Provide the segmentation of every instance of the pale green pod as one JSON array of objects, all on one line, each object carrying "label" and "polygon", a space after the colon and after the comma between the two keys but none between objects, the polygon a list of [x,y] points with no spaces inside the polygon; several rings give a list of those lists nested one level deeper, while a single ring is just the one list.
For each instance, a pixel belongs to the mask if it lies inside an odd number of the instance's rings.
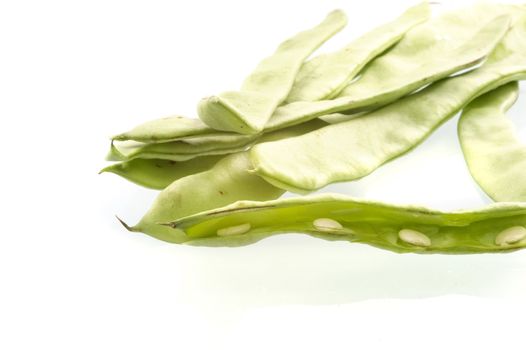
[{"label": "pale green pod", "polygon": [[209,170],[184,177],[174,182],[159,193],[153,204],[137,225],[131,227],[125,226],[130,230],[136,232],[143,232],[162,240],[177,243],[186,241],[185,233],[157,224],[200,212],[206,210],[223,206],[242,199],[268,200],[278,198],[284,191],[271,185],[259,177],[247,171],[249,165],[248,156],[244,151],[226,156]]},{"label": "pale green pod", "polygon": [[424,2],[409,9],[396,19],[378,27],[358,38],[342,49],[332,53],[318,56],[304,63],[299,71],[291,91],[285,103],[300,101],[314,101],[334,98],[350,83],[367,63],[400,40],[407,31],[416,25],[428,19],[430,14],[430,7],[428,2]]},{"label": "pale green pod", "polygon": [[[281,129],[264,131],[263,133],[255,135],[246,135],[218,131],[210,129],[210,133],[192,135],[192,129],[179,129],[179,125],[192,125],[186,122],[190,118],[176,117],[169,117],[150,121],[140,125],[127,132],[121,134],[114,137],[106,160],[113,161],[123,161],[132,158],[143,152],[143,147],[148,146],[150,157],[155,157],[154,150],[158,148],[162,150],[171,149],[175,159],[179,161],[191,154],[197,156],[212,150],[220,150],[225,154],[239,152],[244,146],[248,146],[263,135],[274,132]],[[319,118],[331,124],[352,118],[356,115],[335,114],[325,115]],[[166,143],[169,145],[159,146],[150,146],[157,143]],[[169,152],[158,152],[164,154]]]},{"label": "pale green pod", "polygon": [[[247,152],[241,152],[226,156],[208,170],[181,178],[171,184],[161,192],[149,210],[136,226],[130,227],[123,223],[129,230],[143,232],[160,239],[173,242],[181,242],[186,239],[183,233],[158,224],[202,211],[223,206],[241,200],[268,200],[277,198],[282,195],[285,191],[270,184],[258,176],[249,172],[250,165]],[[314,120],[308,123],[264,135],[258,142],[263,142],[277,140],[303,134],[328,124],[320,120]]]},{"label": "pale green pod", "polygon": [[178,116],[155,119],[144,123],[137,126],[126,132],[111,137],[113,141],[134,141],[142,143],[163,143],[177,141],[183,141],[189,143],[196,142],[194,143],[215,141],[220,142],[238,142],[251,136],[235,133],[222,131],[218,131],[209,127],[199,119],[195,119]]},{"label": "pale green pod", "polygon": [[299,33],[282,43],[273,55],[264,59],[244,82],[240,91],[228,91],[215,96],[204,98],[198,105],[198,114],[203,122],[214,129],[237,132],[243,134],[254,134],[261,131],[278,105],[284,102],[291,89],[298,71],[306,58],[324,42],[344,27],[347,21],[345,14],[338,10],[332,12],[320,24],[313,28]]},{"label": "pale green pod", "polygon": [[517,82],[513,82],[488,93],[476,99],[465,108],[458,123],[458,131],[459,139],[470,173],[481,188],[490,197],[496,201],[526,201],[526,145],[518,138],[512,123],[506,116],[505,112],[511,107],[518,97],[519,90]]},{"label": "pale green pod", "polygon": [[[492,39],[491,28],[486,33],[486,40],[483,35],[474,37],[478,42],[470,42],[475,32],[486,23],[490,23],[499,15],[510,15],[516,7],[488,4],[480,4],[450,12],[433,20],[416,27],[407,33],[403,40],[387,53],[370,64],[359,80],[349,85],[342,91],[341,96],[348,96],[367,104],[376,97],[375,105],[385,104],[413,91],[424,83],[430,83],[458,71],[458,59],[463,62],[466,68],[480,60],[477,56],[477,47],[487,55],[495,46],[499,39],[498,29],[494,29],[497,37]],[[500,18],[497,23],[505,20]],[[484,40],[488,41],[484,47]],[[498,23],[495,28],[500,28]]]},{"label": "pale green pod", "polygon": [[[187,138],[183,140],[177,141],[158,143],[145,143],[133,141],[112,141],[106,160],[111,161],[127,161],[140,158],[147,159],[159,159],[179,162],[186,161],[199,157],[215,155],[224,155],[244,151],[257,142],[273,139],[274,135],[280,135],[282,130],[285,134],[289,132],[288,128],[284,128],[256,135],[227,134],[221,135],[215,135],[211,134]],[[327,122],[321,120],[309,121],[303,126],[293,126],[289,129],[310,130],[314,125],[317,128],[339,121],[339,120],[352,118],[352,116],[337,114],[324,116]]]},{"label": "pale green pod", "polygon": [[[152,120],[139,125],[126,132],[113,136],[111,140],[118,141],[124,141],[131,140],[139,142],[148,143],[169,142],[198,136],[211,135],[229,135],[225,132],[219,132],[209,127],[200,120],[178,116],[171,116]],[[233,136],[238,134],[231,133]]]},{"label": "pale green pod", "polygon": [[164,189],[173,182],[183,177],[207,170],[214,166],[218,161],[224,157],[223,155],[216,155],[214,156],[206,156],[194,158],[190,160],[179,162],[169,160],[155,159],[143,159],[139,158],[128,161],[117,163],[104,168],[101,173],[106,172],[113,173],[122,177],[138,185],[153,189],[160,190]]},{"label": "pale green pod", "polygon": [[[333,194],[320,195],[281,199],[263,202],[253,201],[240,201],[224,207],[203,212],[166,223],[165,226],[181,234],[182,241],[190,244],[212,246],[237,246],[250,244],[269,236],[284,233],[305,233],[322,239],[347,241],[366,244],[400,253],[410,252],[417,253],[465,253],[508,252],[526,247],[526,203],[496,203],[477,210],[444,212],[416,206],[393,205]],[[224,231],[234,233],[230,235],[217,235]]]},{"label": "pale green pod", "polygon": [[[413,28],[395,47],[372,63],[361,72],[363,78],[349,85],[348,94],[354,89],[359,90],[356,94],[340,97],[334,100],[311,102],[296,102],[278,107],[265,127],[265,131],[271,131],[331,113],[367,109],[382,105],[434,81],[458,71],[475,65],[486,57],[507,28],[505,18],[499,19],[483,27],[484,22],[497,15],[509,13],[516,16],[524,11],[524,7],[493,5],[480,5],[461,11],[452,12]],[[238,141],[245,135],[238,135],[239,139],[235,139],[235,133],[218,131],[207,126],[200,120],[173,117],[160,119],[148,122],[120,135],[115,136],[114,140],[131,140],[148,143],[173,141],[206,135]],[[422,51],[417,61],[413,56]],[[410,68],[400,70],[401,66]]]},{"label": "pale green pod", "polygon": [[[421,65],[418,70],[409,63],[402,65],[400,61],[392,64],[391,70],[398,70],[404,72],[404,76],[395,75],[396,78],[391,77],[392,72],[386,69],[383,73],[379,72],[375,83],[352,94],[346,89],[337,99],[309,102],[296,102],[278,107],[266,126],[266,130],[273,130],[296,124],[331,113],[343,112],[354,113],[383,106],[428,84],[449,76],[455,73],[480,64],[495,48],[509,29],[510,19],[507,15],[502,15],[485,24],[476,34],[454,48],[446,49],[439,53],[435,52],[427,58],[421,57],[416,61]],[[389,52],[371,63],[372,67],[376,61],[388,57]],[[390,84],[387,88],[382,87],[382,79]],[[360,86],[361,79],[348,86]],[[363,76],[368,76],[369,67],[366,67]],[[424,41],[420,45],[427,45]]]},{"label": "pale green pod", "polygon": [[253,135],[241,135],[243,138],[236,138],[231,140],[228,138],[210,139],[205,136],[206,140],[200,141],[199,138],[194,138],[189,141],[176,141],[160,143],[139,143],[134,141],[112,142],[109,153],[106,158],[108,161],[126,161],[138,158],[149,159],[160,159],[176,161],[184,161],[199,157],[211,155],[223,155],[242,151],[246,149],[257,140],[257,136]]},{"label": "pale green pod", "polygon": [[526,77],[526,21],[524,20],[512,28],[509,36],[500,44],[507,47],[508,56],[499,57],[493,56],[481,68],[465,74],[440,81],[427,88],[382,108],[349,121],[331,125],[298,137],[257,145],[250,150],[250,157],[254,167],[253,171],[274,185],[295,192],[306,192],[318,189],[332,182],[354,180],[367,175],[386,162],[405,153],[420,143],[445,121],[461,110],[465,105],[478,96],[503,84]]}]

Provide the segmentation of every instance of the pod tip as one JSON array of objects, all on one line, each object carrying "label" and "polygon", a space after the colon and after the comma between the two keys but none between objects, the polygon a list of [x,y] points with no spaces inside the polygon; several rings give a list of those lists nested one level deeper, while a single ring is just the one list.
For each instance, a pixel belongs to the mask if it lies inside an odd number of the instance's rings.
[{"label": "pod tip", "polygon": [[133,232],[135,231],[126,223],[116,215],[115,216],[117,219],[128,231]]}]

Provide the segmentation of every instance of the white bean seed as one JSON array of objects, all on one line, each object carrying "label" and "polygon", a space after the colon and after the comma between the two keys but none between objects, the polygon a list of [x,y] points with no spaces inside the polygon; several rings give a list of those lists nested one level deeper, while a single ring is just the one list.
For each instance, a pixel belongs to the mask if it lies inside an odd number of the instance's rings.
[{"label": "white bean seed", "polygon": [[217,235],[220,236],[225,236],[240,235],[245,233],[249,231],[251,227],[250,223],[246,223],[240,225],[232,226],[224,228],[217,230]]},{"label": "white bean seed", "polygon": [[495,241],[496,245],[503,246],[516,243],[526,238],[526,228],[519,226],[514,226],[504,230],[497,235]]},{"label": "white bean seed", "polygon": [[344,228],[343,227],[339,222],[329,218],[319,218],[313,221],[313,225],[318,231],[327,232],[331,232],[340,231]]},{"label": "white bean seed", "polygon": [[399,238],[403,241],[409,244],[422,247],[428,247],[431,245],[431,241],[429,237],[426,235],[418,231],[410,229],[403,229],[399,231]]}]

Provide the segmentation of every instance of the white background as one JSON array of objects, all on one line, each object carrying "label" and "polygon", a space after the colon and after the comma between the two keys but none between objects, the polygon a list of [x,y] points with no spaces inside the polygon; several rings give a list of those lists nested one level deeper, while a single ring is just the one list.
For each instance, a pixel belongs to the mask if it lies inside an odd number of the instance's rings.
[{"label": "white background", "polygon": [[[146,120],[173,114],[195,116],[195,104],[205,95],[236,88],[261,58],[271,53],[281,40],[320,21],[330,9],[343,8],[349,16],[349,26],[324,46],[322,52],[338,48],[375,25],[395,17],[414,1],[172,1],[6,1],[0,3],[0,111],[2,160],[0,190],[0,349],[259,349],[301,348],[362,349],[385,348],[398,349],[489,348],[523,349],[526,284],[526,251],[509,254],[460,256],[396,254],[361,245],[324,241],[295,234],[274,237],[244,248],[211,248],[170,245],[141,234],[127,233],[112,216],[116,213],[130,222],[137,221],[155,197],[155,191],[144,190],[111,174],[97,175],[109,144],[108,137]],[[444,209],[476,207],[489,202],[469,177],[456,137],[456,118],[450,121],[414,152],[388,164],[361,181],[323,189],[400,203],[417,203]],[[526,97],[523,93],[511,116],[526,140]]]}]

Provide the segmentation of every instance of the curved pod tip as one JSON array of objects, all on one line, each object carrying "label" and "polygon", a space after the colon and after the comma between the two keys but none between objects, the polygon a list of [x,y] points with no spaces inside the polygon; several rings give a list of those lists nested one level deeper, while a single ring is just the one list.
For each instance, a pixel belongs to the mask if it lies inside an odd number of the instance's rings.
[{"label": "curved pod tip", "polygon": [[115,216],[116,218],[124,228],[130,232],[136,232],[136,230],[132,229],[134,228],[130,226],[116,215]]}]

